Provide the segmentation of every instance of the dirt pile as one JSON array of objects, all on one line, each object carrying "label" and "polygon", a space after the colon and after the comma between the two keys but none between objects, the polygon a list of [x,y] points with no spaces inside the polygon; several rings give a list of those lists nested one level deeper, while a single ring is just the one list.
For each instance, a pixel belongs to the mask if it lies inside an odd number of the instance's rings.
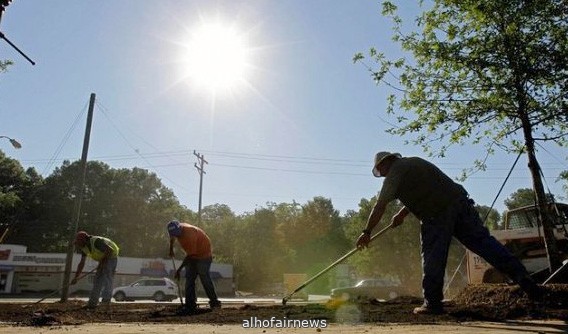
[{"label": "dirt pile", "polygon": [[0,309],[0,321],[16,325],[32,326],[53,325],[71,325],[106,322],[121,323],[129,322],[174,323],[241,324],[245,321],[282,320],[324,320],[328,323],[455,323],[467,321],[499,321],[525,319],[550,319],[568,321],[568,285],[552,285],[546,287],[544,302],[536,304],[528,300],[519,288],[502,285],[467,286],[455,299],[446,303],[446,314],[434,316],[428,315],[417,316],[412,314],[412,309],[421,304],[422,299],[413,297],[400,297],[387,302],[306,304],[269,305],[235,304],[226,303],[221,309],[190,316],[176,316],[177,303],[113,303],[109,310],[101,307],[95,310],[84,309],[85,303],[80,301],[70,301],[63,303],[44,303],[25,308],[22,304],[2,303]]}]

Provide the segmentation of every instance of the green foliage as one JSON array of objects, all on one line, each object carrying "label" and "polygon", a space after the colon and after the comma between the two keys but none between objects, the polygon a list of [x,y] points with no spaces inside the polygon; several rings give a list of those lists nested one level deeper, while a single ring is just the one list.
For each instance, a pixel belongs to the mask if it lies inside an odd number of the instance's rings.
[{"label": "green foliage", "polygon": [[[349,211],[342,218],[329,198],[315,197],[306,203],[269,203],[253,212],[237,215],[225,204],[213,204],[203,208],[200,226],[207,232],[213,243],[213,251],[216,262],[232,264],[238,289],[247,291],[281,293],[273,288],[282,282],[284,273],[305,273],[311,277],[334,262],[354,247],[356,240],[364,226],[377,198],[361,199],[358,210]],[[168,220],[175,219],[198,225],[197,215],[179,204],[175,196],[154,174],[142,169],[114,169],[99,161],[88,162],[79,228],[93,234],[108,236],[119,244],[123,256],[156,258],[167,256],[168,237],[165,226]],[[17,223],[6,242],[27,245],[30,252],[64,252],[67,246],[76,198],[79,194],[78,180],[79,162],[65,162],[43,181],[33,170],[23,171],[19,163],[0,154],[0,216]],[[356,254],[347,261],[360,277],[386,277],[399,278],[410,291],[419,294],[421,276],[419,222],[410,215],[404,224],[386,233],[372,243],[369,249]],[[305,292],[322,294],[334,287],[334,271],[330,272],[307,286]],[[459,245],[453,245],[448,264],[457,265],[463,250]],[[389,206],[381,225],[385,226],[400,207],[397,203]],[[177,249],[178,258],[183,251]]]},{"label": "green foliage", "polygon": [[[522,189],[518,189],[507,198],[504,202],[508,210],[519,208],[524,206],[535,205],[536,201],[534,189],[524,188],[520,188]],[[547,202],[554,202],[554,194],[547,194]]]},{"label": "green foliage", "polygon": [[564,180],[565,182],[563,186],[564,191],[565,190],[567,197],[568,195],[568,171],[564,171],[560,174],[559,178],[560,180]]},{"label": "green foliage", "polygon": [[[237,232],[237,219],[235,215],[227,205],[221,204],[216,204],[207,206],[202,209],[201,216],[201,226],[209,236],[213,244],[213,250],[216,261],[226,263],[232,263],[235,261],[234,257],[236,253],[235,248],[235,243],[232,241]],[[198,220],[194,218],[194,220],[187,221],[195,225],[199,225]]]},{"label": "green foliage", "polygon": [[[187,210],[179,205],[178,201],[170,190],[163,186],[157,176],[142,169],[113,169],[101,162],[92,161],[87,163],[87,171],[78,229],[86,231],[91,234],[107,236],[118,243],[123,256],[152,257],[167,257],[167,237],[165,225],[170,219]],[[22,224],[13,238],[20,243],[28,246],[28,250],[34,252],[65,252],[70,235],[70,229],[74,229],[74,216],[76,199],[80,194],[80,186],[77,182],[80,170],[79,162],[70,163],[66,161],[44,180],[46,181],[35,189],[39,203],[36,208],[37,218],[34,224]]]},{"label": "green foliage", "polygon": [[501,216],[498,211],[487,206],[481,205],[476,205],[475,207],[479,214],[481,219],[486,227],[491,230],[498,229],[499,227],[499,223],[501,219]]},{"label": "green foliage", "polygon": [[366,58],[360,53],[355,55],[354,60],[368,67],[375,82],[394,88],[387,112],[395,117],[400,125],[387,131],[396,136],[414,135],[412,143],[420,145],[429,153],[443,156],[449,146],[467,141],[484,144],[490,152],[496,146],[508,151],[518,151],[526,140],[551,140],[561,145],[566,145],[568,121],[566,88],[568,84],[568,22],[564,8],[568,8],[568,0],[545,1],[436,0],[416,18],[417,30],[406,33],[395,4],[386,0],[383,4],[383,14],[392,18],[394,29],[393,38],[412,58],[389,59],[381,52],[372,47],[367,56],[377,64],[374,70],[365,62]]},{"label": "green foliage", "polygon": [[[355,267],[359,277],[390,277],[400,279],[405,287],[414,292],[418,292],[422,275],[420,255],[420,224],[414,216],[410,215],[406,218],[404,223],[396,228],[389,230],[371,243],[369,248],[360,252],[349,260],[349,263]],[[362,199],[359,204],[359,212],[351,218],[352,222],[346,228],[346,234],[353,244],[360,234],[376,201],[376,197],[370,200]],[[388,225],[392,216],[402,207],[398,202],[388,205],[380,224],[375,228],[374,233]]]},{"label": "green foliage", "polygon": [[[37,221],[37,206],[38,202],[36,189],[41,186],[43,180],[34,169],[24,170],[19,162],[6,156],[4,152],[0,151],[0,225],[2,228],[2,233],[7,230],[7,237],[4,243],[12,240],[19,241],[15,236],[22,230],[24,225]],[[33,235],[26,235],[19,233],[22,237],[26,236],[35,241],[39,239]]]},{"label": "green foliage", "polygon": [[261,291],[264,284],[281,281],[285,263],[286,263],[286,254],[282,252],[276,240],[277,238],[276,233],[277,219],[275,213],[269,209],[261,208],[252,213],[245,214],[239,222],[239,226],[232,238],[226,241],[233,241],[235,250],[233,255],[234,261],[231,262],[234,266],[238,279],[240,289],[246,289],[256,291]]},{"label": "green foliage", "polygon": [[0,73],[6,72],[9,66],[13,65],[13,61],[9,60],[0,60]]},{"label": "green foliage", "polygon": [[[568,145],[568,23],[566,12],[568,0],[527,1],[523,0],[502,1],[484,0],[432,0],[416,19],[416,28],[406,33],[394,3],[387,1],[383,2],[383,14],[392,18],[394,29],[393,40],[412,58],[389,59],[380,50],[370,49],[368,57],[377,64],[374,69],[365,63],[366,58],[358,53],[353,59],[369,68],[373,81],[395,89],[388,99],[387,113],[395,117],[399,125],[386,130],[396,136],[413,138],[406,142],[421,146],[430,155],[444,156],[449,146],[467,143],[484,145],[488,155],[494,153],[496,146],[506,152],[527,152],[537,203],[544,205],[546,198],[535,152],[535,141],[551,141],[561,146]],[[543,215],[542,221],[551,270],[562,265],[549,215]],[[477,160],[475,168],[483,170],[485,166],[484,160]]]}]

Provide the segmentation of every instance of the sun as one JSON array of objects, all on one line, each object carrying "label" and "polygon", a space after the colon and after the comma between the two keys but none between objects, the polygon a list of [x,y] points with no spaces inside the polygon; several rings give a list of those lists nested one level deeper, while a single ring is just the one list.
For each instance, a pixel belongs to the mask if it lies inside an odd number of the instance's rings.
[{"label": "sun", "polygon": [[185,57],[186,70],[185,77],[190,79],[197,85],[212,91],[227,90],[231,90],[243,84],[247,78],[247,56],[248,50],[245,40],[244,35],[239,33],[235,27],[225,26],[219,23],[211,23],[207,24],[203,24],[192,31],[189,41],[185,45],[186,52]]}]

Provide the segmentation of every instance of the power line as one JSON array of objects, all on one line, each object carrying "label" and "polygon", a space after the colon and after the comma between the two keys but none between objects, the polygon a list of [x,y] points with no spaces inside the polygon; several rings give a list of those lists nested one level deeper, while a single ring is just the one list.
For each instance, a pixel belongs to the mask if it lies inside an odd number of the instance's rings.
[{"label": "power line", "polygon": [[[113,122],[109,116],[105,111],[106,107],[105,109],[101,104],[97,103],[97,105],[102,114],[104,115],[111,125],[125,142],[136,154],[136,156],[140,158],[149,165],[150,165],[153,170],[157,170],[157,169],[145,156],[141,154],[139,150],[133,146],[130,142],[115,123]],[[183,186],[172,180],[165,175],[160,176],[168,180],[173,184],[180,187],[184,187]]]},{"label": "power line", "polygon": [[82,110],[78,113],[76,117],[59,144],[51,158],[46,162],[48,162],[46,166],[41,174],[45,174],[49,170],[50,170],[57,159],[63,148],[65,146],[74,130],[82,117],[85,113],[87,109],[88,101],[84,106]]}]

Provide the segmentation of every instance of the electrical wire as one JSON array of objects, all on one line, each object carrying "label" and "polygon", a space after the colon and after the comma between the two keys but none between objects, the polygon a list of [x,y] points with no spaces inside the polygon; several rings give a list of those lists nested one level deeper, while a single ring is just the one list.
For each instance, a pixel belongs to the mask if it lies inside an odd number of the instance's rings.
[{"label": "electrical wire", "polygon": [[52,167],[64,147],[65,146],[74,130],[77,126],[79,121],[86,112],[88,103],[86,103],[82,110],[78,113],[72,124],[62,139],[51,158],[49,159],[47,164],[41,174],[43,175],[47,173]]},{"label": "electrical wire", "polygon": [[[157,170],[157,169],[145,156],[140,153],[138,149],[134,147],[122,132],[115,124],[110,117],[105,111],[105,108],[100,104],[96,101],[97,108],[98,107],[100,112],[105,116],[111,125],[125,142],[137,155],[139,157],[146,163],[151,166],[152,169]],[[176,186],[186,190],[188,190],[188,188],[174,181],[163,174],[161,176],[169,181]]]},{"label": "electrical wire", "polygon": [[[483,220],[483,225],[486,225],[488,217],[503,189],[515,167],[517,163],[523,152],[524,151],[520,151],[515,160],[500,188],[492,203]],[[446,285],[446,287],[444,290],[444,294],[446,293],[456,276],[464,262],[467,257],[467,251],[462,258],[455,271],[451,278]]]}]

